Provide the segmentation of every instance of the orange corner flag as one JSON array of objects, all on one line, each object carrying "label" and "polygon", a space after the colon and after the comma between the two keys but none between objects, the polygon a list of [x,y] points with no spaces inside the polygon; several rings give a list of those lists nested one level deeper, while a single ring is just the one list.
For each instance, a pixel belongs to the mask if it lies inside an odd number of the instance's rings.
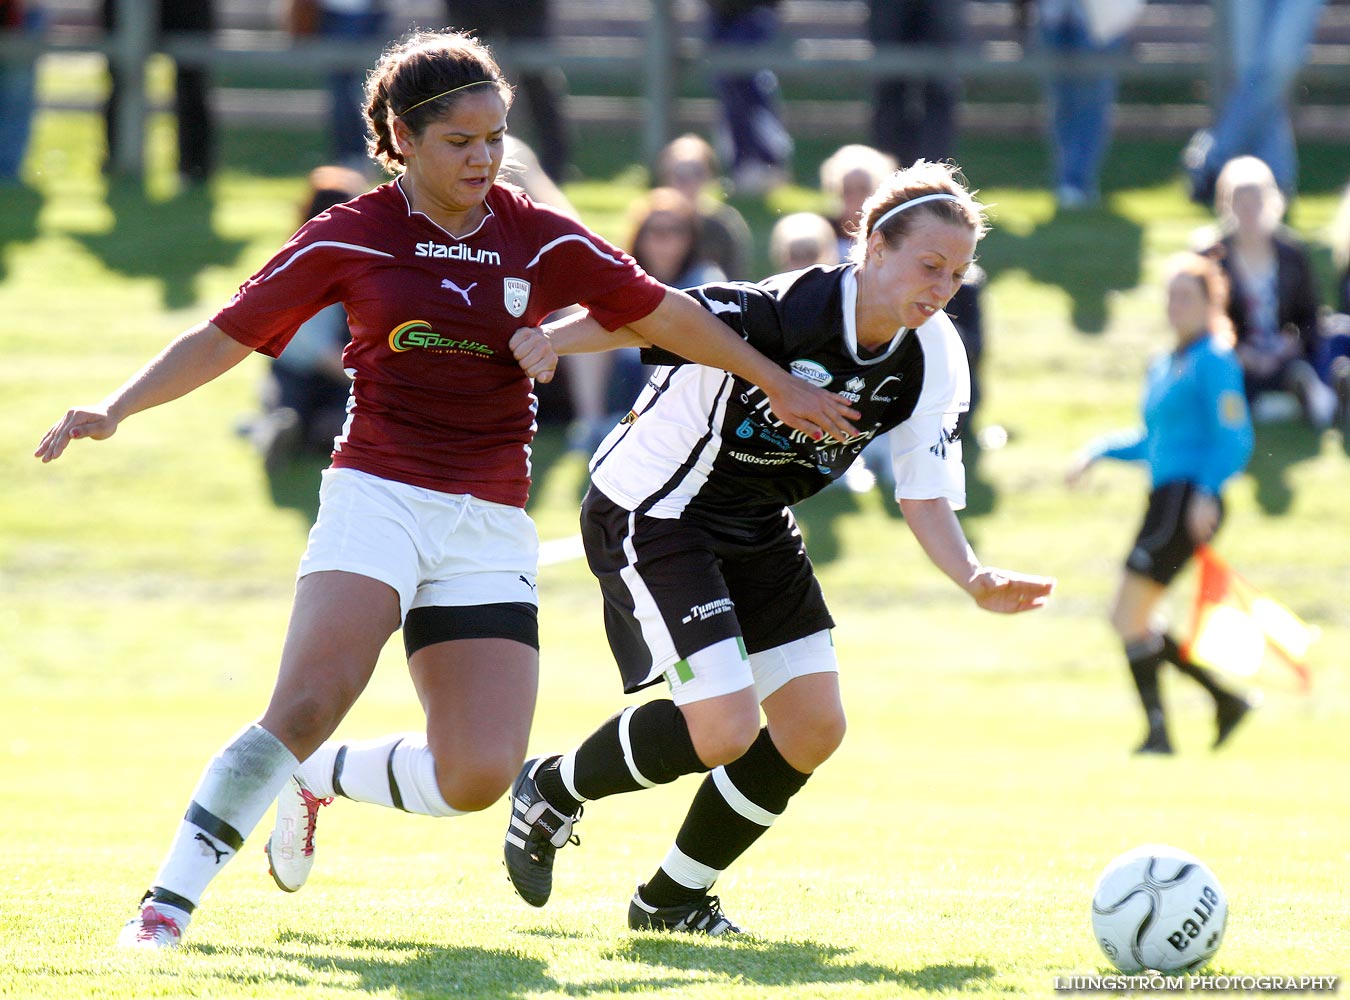
[{"label": "orange corner flag", "polygon": [[1268,653],[1285,663],[1297,676],[1300,689],[1306,691],[1311,687],[1311,676],[1306,662],[1309,649],[1320,633],[1282,605],[1261,593],[1205,545],[1195,551],[1200,574],[1193,608],[1190,639],[1184,652],[1194,662],[1241,676],[1252,676],[1259,670]]}]

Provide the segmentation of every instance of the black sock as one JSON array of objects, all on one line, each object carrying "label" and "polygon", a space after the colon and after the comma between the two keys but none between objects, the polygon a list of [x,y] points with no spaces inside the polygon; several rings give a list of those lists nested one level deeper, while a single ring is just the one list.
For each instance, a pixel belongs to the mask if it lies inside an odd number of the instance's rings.
[{"label": "black sock", "polygon": [[559,766],[562,759],[561,755],[555,755],[544,762],[535,773],[535,782],[540,792],[550,805],[566,815],[575,815],[582,805],[581,801],[572,796],[561,776]]},{"label": "black sock", "polygon": [[[653,784],[666,784],[685,774],[707,772],[708,768],[697,756],[683,713],[672,701],[662,699],[629,709],[609,719],[575,750],[573,784],[582,799],[596,799],[615,794],[639,790]],[[623,734],[625,730],[631,759],[625,752]],[[643,780],[634,776],[635,771]]]},{"label": "black sock", "polygon": [[1158,679],[1159,669],[1164,659],[1164,645],[1160,636],[1150,635],[1144,639],[1125,645],[1125,651],[1133,679],[1148,721],[1150,735],[1165,732],[1165,714],[1161,699]]},{"label": "black sock", "polygon": [[[742,855],[786,808],[789,800],[810,777],[790,766],[773,743],[767,729],[762,729],[754,744],[739,759],[713,772],[701,785],[675,841],[678,851],[696,863],[721,873]],[[678,880],[664,864],[642,889],[642,897],[653,906],[668,907],[703,897],[710,886],[689,886]],[[721,786],[725,782],[731,786],[725,794]]]},{"label": "black sock", "polygon": [[1165,658],[1177,666],[1179,670],[1199,683],[1217,702],[1236,697],[1216,680],[1213,673],[1188,659],[1170,634],[1163,634],[1163,651]]}]

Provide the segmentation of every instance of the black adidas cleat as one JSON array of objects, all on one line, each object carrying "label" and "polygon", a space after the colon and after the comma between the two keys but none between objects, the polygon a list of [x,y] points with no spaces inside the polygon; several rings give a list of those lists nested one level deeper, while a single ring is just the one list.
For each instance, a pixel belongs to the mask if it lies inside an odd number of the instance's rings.
[{"label": "black adidas cleat", "polygon": [[744,933],[741,928],[723,913],[717,896],[705,895],[688,903],[667,907],[653,907],[642,898],[641,891],[646,886],[639,886],[631,900],[628,915],[629,927],[634,930],[652,930],[715,936]]},{"label": "black adidas cleat", "polygon": [[534,780],[536,772],[548,758],[538,757],[526,761],[512,788],[510,798],[511,815],[504,842],[504,864],[515,891],[530,905],[540,907],[545,905],[551,894],[553,865],[557,849],[569,843],[578,844],[580,839],[573,834],[573,825],[580,817],[580,809],[575,816],[567,816],[553,808],[541,794]]}]

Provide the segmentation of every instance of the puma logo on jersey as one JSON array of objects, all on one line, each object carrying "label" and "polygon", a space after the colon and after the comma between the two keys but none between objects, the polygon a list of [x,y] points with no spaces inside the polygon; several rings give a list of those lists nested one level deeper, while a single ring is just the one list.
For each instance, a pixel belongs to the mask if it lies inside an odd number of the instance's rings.
[{"label": "puma logo on jersey", "polygon": [[450,279],[443,279],[441,283],[441,288],[445,290],[451,290],[462,296],[466,304],[471,307],[472,304],[469,293],[477,286],[478,282],[474,282],[463,289]]}]

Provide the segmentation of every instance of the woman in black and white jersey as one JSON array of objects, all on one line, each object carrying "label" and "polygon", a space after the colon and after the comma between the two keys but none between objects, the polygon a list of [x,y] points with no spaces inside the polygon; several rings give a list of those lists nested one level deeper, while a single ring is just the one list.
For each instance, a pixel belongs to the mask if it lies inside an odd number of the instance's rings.
[{"label": "woman in black and white jersey", "polygon": [[[841,444],[796,433],[776,418],[759,387],[735,376],[652,349],[646,359],[661,365],[625,420],[604,440],[592,461],[592,486],[581,511],[587,557],[604,593],[606,630],[628,693],[665,679],[672,697],[624,710],[565,755],[529,759],[514,785],[504,856],[512,882],[526,902],[542,907],[551,892],[554,855],[569,840],[583,801],[669,782],[686,773],[709,772],[663,865],[630,900],[629,926],[711,934],[739,931],[708,891],[719,876],[783,811],[790,798],[841,743],[845,728],[829,614],[789,507],[842,475],[868,440],[889,430],[899,505],[928,557],[984,609],[1011,614],[1043,606],[1055,581],[983,566],[969,545],[954,512],[966,502],[958,420],[970,403],[966,353],[943,308],[961,283],[986,226],[983,210],[953,166],[921,161],[886,178],[865,205],[850,263],[791,272],[761,282],[706,285],[691,291],[700,303],[781,367],[846,398],[858,413],[858,434]],[[536,344],[522,352],[526,370],[549,371],[553,355],[607,347],[599,326],[582,314],[534,336]]]}]

